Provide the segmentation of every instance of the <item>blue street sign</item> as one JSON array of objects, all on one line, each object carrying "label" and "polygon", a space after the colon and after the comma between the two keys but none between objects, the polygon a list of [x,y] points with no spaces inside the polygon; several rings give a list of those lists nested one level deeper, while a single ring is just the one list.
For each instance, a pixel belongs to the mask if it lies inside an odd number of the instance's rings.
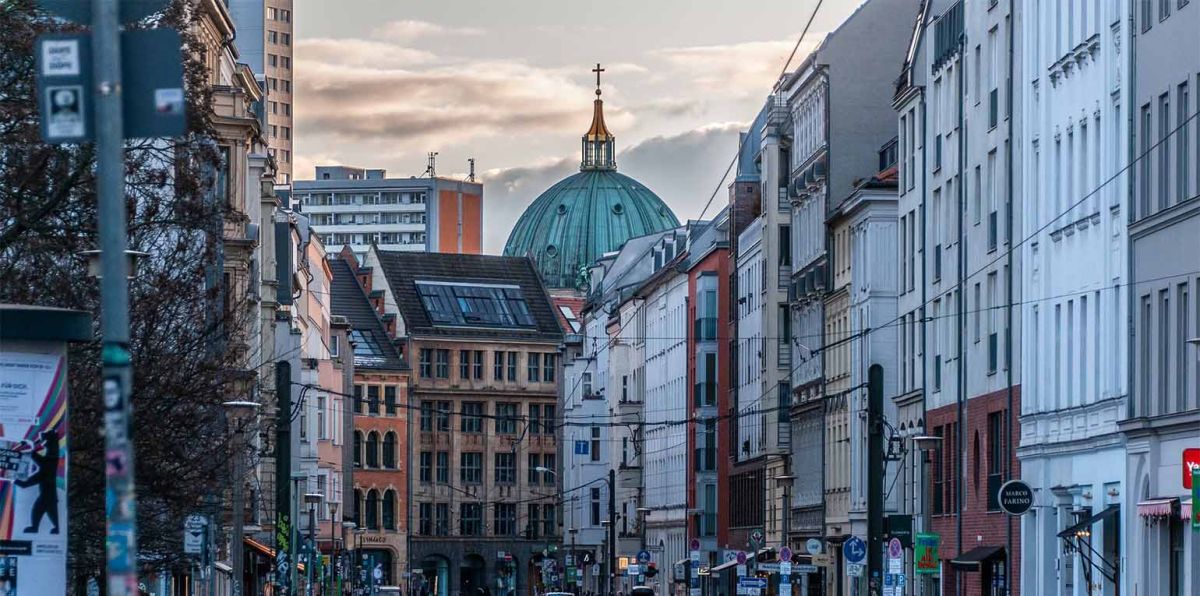
[{"label": "blue street sign", "polygon": [[867,549],[865,542],[856,536],[852,536],[843,544],[843,552],[846,559],[849,563],[860,563],[866,559]]},{"label": "blue street sign", "polygon": [[646,550],[642,550],[638,552],[637,557],[638,562],[643,564],[648,563],[651,559],[651,554]]},{"label": "blue street sign", "polygon": [[766,589],[767,585],[767,580],[763,578],[753,577],[738,577],[738,585],[742,587],[752,587],[762,589]]},{"label": "blue street sign", "polygon": [[587,455],[589,452],[589,446],[587,441],[581,440],[577,440],[574,444],[574,455]]}]

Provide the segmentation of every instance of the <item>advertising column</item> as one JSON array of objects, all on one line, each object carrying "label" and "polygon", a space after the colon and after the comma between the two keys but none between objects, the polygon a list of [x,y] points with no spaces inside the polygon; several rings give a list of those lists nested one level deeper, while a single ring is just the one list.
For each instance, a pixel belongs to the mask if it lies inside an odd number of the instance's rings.
[{"label": "advertising column", "polygon": [[66,571],[67,546],[68,396],[66,342],[92,339],[90,321],[85,312],[15,306],[0,306],[0,596],[21,596],[67,592]]}]

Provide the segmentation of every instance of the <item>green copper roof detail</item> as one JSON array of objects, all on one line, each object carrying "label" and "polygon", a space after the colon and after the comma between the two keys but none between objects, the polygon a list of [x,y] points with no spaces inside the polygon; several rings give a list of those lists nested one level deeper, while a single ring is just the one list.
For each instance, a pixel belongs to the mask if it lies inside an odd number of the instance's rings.
[{"label": "green copper roof detail", "polygon": [[678,227],[678,220],[670,209],[656,194],[636,180],[610,169],[586,169],[556,183],[531,203],[512,229],[503,253],[510,256],[530,255],[548,288],[570,288],[576,286],[581,267],[588,267],[604,254],[619,249],[628,239]]}]

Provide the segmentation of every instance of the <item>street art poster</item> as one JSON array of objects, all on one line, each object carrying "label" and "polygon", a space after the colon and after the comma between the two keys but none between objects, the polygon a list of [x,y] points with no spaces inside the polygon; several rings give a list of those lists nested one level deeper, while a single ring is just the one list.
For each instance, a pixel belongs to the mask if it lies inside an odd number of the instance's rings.
[{"label": "street art poster", "polygon": [[65,355],[57,354],[0,352],[0,596],[26,596],[66,593],[67,516],[67,388]]}]

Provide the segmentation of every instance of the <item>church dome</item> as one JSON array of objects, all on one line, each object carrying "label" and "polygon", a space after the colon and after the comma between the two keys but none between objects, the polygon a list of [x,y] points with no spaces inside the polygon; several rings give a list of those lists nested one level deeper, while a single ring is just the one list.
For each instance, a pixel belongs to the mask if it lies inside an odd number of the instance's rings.
[{"label": "church dome", "polygon": [[600,97],[599,74],[604,71],[597,66],[597,85],[592,124],[582,138],[581,171],[558,182],[545,191],[530,204],[516,223],[506,243],[504,254],[511,256],[532,256],[546,286],[553,288],[572,288],[577,286],[581,269],[589,266],[605,253],[619,249],[628,239],[678,227],[678,220],[662,200],[643,184],[616,171],[614,147],[615,138],[608,130],[603,119],[603,103]]}]

